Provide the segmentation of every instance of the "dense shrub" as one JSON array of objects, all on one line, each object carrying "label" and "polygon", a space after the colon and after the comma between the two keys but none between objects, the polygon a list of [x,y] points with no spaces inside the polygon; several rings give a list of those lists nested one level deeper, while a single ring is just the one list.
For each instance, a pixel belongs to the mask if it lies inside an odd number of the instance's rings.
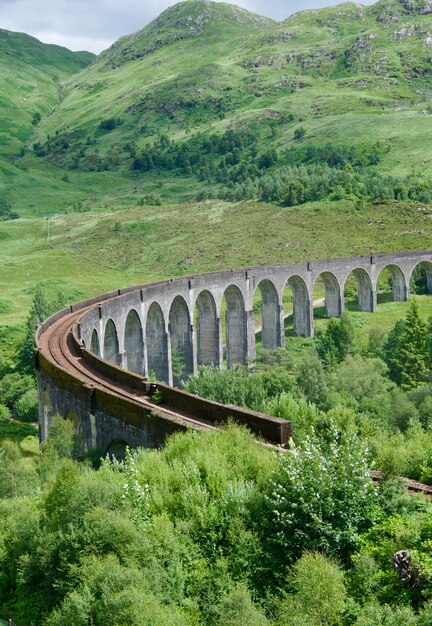
[{"label": "dense shrub", "polygon": [[32,376],[28,375],[22,375],[17,372],[13,373],[7,374],[2,378],[0,380],[0,401],[4,404],[11,408],[14,408],[16,404],[24,394],[31,390],[35,390],[35,382]]},{"label": "dense shrub", "polygon": [[24,393],[14,405],[14,410],[17,417],[22,420],[28,422],[37,422],[38,416],[38,395],[36,389],[30,389]]},{"label": "dense shrub", "polygon": [[280,603],[278,609],[278,624],[291,624],[317,626],[324,624],[340,624],[347,601],[347,592],[345,588],[343,572],[337,564],[318,552],[305,552],[301,558],[296,562],[289,575],[289,581],[295,594],[286,594]]},{"label": "dense shrub", "polygon": [[310,438],[301,443],[298,448],[279,456],[279,466],[272,479],[269,506],[272,513],[272,537],[286,561],[301,556],[304,550],[323,550],[333,554],[345,557],[355,548],[361,531],[372,525],[378,510],[376,496],[370,480],[368,454],[366,449],[356,436],[348,438],[331,427],[326,438]]}]

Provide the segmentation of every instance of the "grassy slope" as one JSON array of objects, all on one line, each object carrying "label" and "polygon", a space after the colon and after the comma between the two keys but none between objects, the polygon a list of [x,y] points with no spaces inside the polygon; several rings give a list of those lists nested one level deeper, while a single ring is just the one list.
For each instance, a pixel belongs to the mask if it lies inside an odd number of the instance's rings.
[{"label": "grassy slope", "polygon": [[95,264],[77,255],[53,249],[46,242],[47,224],[45,219],[22,219],[0,223],[0,264],[1,268],[0,279],[0,324],[14,325],[25,320],[33,295],[34,286],[39,283],[44,284],[52,296],[60,291],[70,300],[78,300],[87,295],[105,291],[139,281],[139,274],[131,275]]},{"label": "grassy slope", "polygon": [[[88,68],[63,82],[64,98],[37,130],[40,139],[58,131],[96,138],[98,152],[119,154],[125,141],[132,139],[142,146],[162,129],[177,140],[187,138],[192,130],[223,130],[230,126],[273,118],[278,123],[274,136],[262,141],[275,143],[281,152],[291,145],[293,129],[301,123],[307,130],[307,142],[370,142],[383,137],[392,147],[380,166],[385,170],[406,173],[410,167],[430,171],[427,127],[431,118],[422,112],[430,92],[429,71],[423,59],[430,57],[425,34],[431,30],[431,15],[420,15],[416,8],[409,12],[397,3],[381,3],[367,8],[351,4],[297,14],[280,24],[219,3],[186,2],[166,11],[159,19],[135,35],[123,38]],[[13,324],[24,320],[35,283],[42,281],[74,298],[159,277],[258,264],[379,251],[429,248],[432,222],[428,215],[412,204],[376,205],[356,213],[349,201],[305,205],[290,209],[250,202],[233,204],[220,202],[177,204],[200,185],[191,179],[132,176],[130,170],[122,167],[108,172],[68,171],[69,182],[62,180],[66,170],[30,155],[19,161],[12,159],[0,161],[0,182],[8,189],[24,219],[0,224],[1,300],[0,323]],[[35,93],[46,90],[44,115],[58,98],[57,80],[73,70],[69,65],[63,74],[53,66]],[[26,103],[23,138],[9,134],[17,149],[35,131],[30,122],[37,102],[32,98]],[[178,203],[157,207],[136,207],[136,199],[153,190],[169,200],[176,198]],[[98,129],[99,121],[109,116],[122,116],[125,123],[108,133]],[[52,221],[52,248],[47,247],[45,214],[61,214]],[[90,213],[68,212],[81,199]],[[399,12],[400,22],[382,22],[388,12]],[[216,109],[221,98],[227,105],[223,115]],[[285,122],[281,116],[291,111],[295,119]]]},{"label": "grassy slope", "polygon": [[[432,33],[432,15],[422,15],[420,2],[413,2],[410,12],[397,2],[380,1],[372,7],[350,4],[296,14],[280,24],[257,18],[228,5],[188,1],[164,12],[157,20],[135,35],[123,38],[99,57],[96,63],[67,83],[65,100],[56,112],[41,126],[41,137],[58,132],[67,134],[72,144],[81,147],[86,136],[97,140],[97,154],[118,155],[128,140],[142,147],[162,130],[178,141],[186,137],[190,131],[222,131],[230,126],[262,121],[271,117],[278,121],[276,137],[264,140],[282,150],[293,145],[293,131],[300,123],[307,129],[307,141],[317,144],[328,142],[353,144],[381,140],[388,142],[390,150],[380,167],[384,171],[405,175],[415,168],[432,172],[427,138],[431,121],[425,107],[432,94],[430,67],[430,37]],[[109,134],[98,129],[99,121],[110,116],[121,116],[125,122]],[[91,163],[92,152],[90,148],[82,161],[83,167]],[[223,98],[225,111],[222,119],[216,102]],[[291,113],[294,119],[283,122],[286,113]]]},{"label": "grassy slope", "polygon": [[86,52],[78,53],[72,52],[62,47],[44,44],[29,36],[0,29],[0,54],[2,70],[0,82],[0,156],[17,156],[21,150],[32,138],[34,130],[32,120],[34,113],[38,113],[42,116],[50,113],[60,100],[60,81],[82,69],[92,61],[93,55]]},{"label": "grassy slope", "polygon": [[160,273],[170,276],[261,264],[290,262],[296,260],[387,251],[429,248],[432,231],[432,221],[428,214],[411,205],[384,204],[361,211],[337,208],[337,204],[310,204],[299,207],[286,208],[249,202],[239,203],[209,202],[198,204],[157,207],[130,207],[121,211],[87,214],[84,222],[81,215],[58,216],[53,222],[51,242],[55,245],[122,270],[142,271],[153,275]]},{"label": "grassy slope", "polygon": [[16,199],[22,198],[30,204],[37,198],[38,206],[44,207],[50,197],[54,193],[53,201],[58,201],[63,192],[59,173],[50,171],[45,165],[31,160],[24,165],[20,157],[39,135],[32,122],[35,112],[43,118],[50,114],[59,103],[63,95],[61,81],[84,68],[93,60],[94,55],[86,52],[72,52],[62,47],[44,44],[30,36],[0,29],[0,63],[1,67],[0,86],[0,197],[5,196],[17,205]]}]

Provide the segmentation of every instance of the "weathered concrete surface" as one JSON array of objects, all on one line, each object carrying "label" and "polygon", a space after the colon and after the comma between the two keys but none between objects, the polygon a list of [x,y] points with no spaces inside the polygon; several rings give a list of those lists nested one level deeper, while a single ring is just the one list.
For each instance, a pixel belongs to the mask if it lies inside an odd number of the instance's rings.
[{"label": "weathered concrete surface", "polygon": [[[255,328],[253,307],[256,290],[260,290],[262,298],[262,334],[264,348],[282,347],[284,343],[283,294],[286,287],[292,289],[294,334],[310,336],[314,333],[312,294],[316,281],[322,281],[325,288],[325,303],[327,316],[340,316],[344,309],[344,286],[351,274],[357,280],[359,309],[374,312],[377,305],[377,286],[380,274],[387,269],[391,274],[394,300],[406,301],[410,294],[410,278],[416,266],[421,265],[426,270],[428,290],[432,292],[432,251],[421,251],[323,260],[219,272],[140,286],[110,293],[85,303],[92,306],[82,314],[79,320],[79,335],[84,345],[112,363],[146,376],[152,371],[160,382],[173,383],[172,353],[183,361],[185,374],[194,373],[201,364],[223,365],[223,346],[226,345],[226,358],[228,368],[237,363],[253,363],[255,356]],[[45,438],[47,414],[57,413],[83,416],[81,427],[88,445],[106,443],[101,434],[108,429],[101,422],[101,415],[85,408],[85,398],[71,391],[56,393],[55,382],[46,381],[39,380],[41,432]],[[110,420],[122,420],[120,415],[105,414],[110,433],[120,438],[122,427],[116,430]],[[127,434],[131,439],[157,445],[159,437]]]},{"label": "weathered concrete surface", "polygon": [[[208,364],[222,365],[222,346],[226,345],[227,365],[253,361],[255,354],[255,331],[253,304],[255,292],[260,290],[262,298],[262,329],[263,345],[268,348],[283,347],[283,294],[285,287],[291,288],[293,295],[294,334],[310,336],[314,333],[312,294],[316,281],[322,281],[325,288],[325,303],[327,316],[340,316],[344,309],[344,286],[349,276],[353,275],[358,285],[358,300],[360,310],[375,312],[377,304],[376,290],[380,274],[385,268],[391,272],[394,299],[398,301],[408,300],[410,292],[410,277],[415,267],[421,263],[427,273],[428,289],[432,290],[432,253],[427,251],[333,259],[215,273],[157,283],[119,292],[84,315],[81,321],[81,336],[86,346],[92,346],[92,332],[96,330],[103,357],[127,366],[127,354],[132,348],[126,346],[130,332],[126,327],[126,319],[133,309],[139,321],[134,330],[134,342],[140,343],[139,353],[134,357],[133,371],[139,370],[146,374],[152,370],[160,380],[172,383],[171,353],[174,349],[183,357],[186,374],[196,370],[197,365]],[[118,357],[110,321],[114,323],[118,340]],[[222,333],[222,310],[225,317],[225,337]],[[142,366],[137,365],[142,352]]]}]

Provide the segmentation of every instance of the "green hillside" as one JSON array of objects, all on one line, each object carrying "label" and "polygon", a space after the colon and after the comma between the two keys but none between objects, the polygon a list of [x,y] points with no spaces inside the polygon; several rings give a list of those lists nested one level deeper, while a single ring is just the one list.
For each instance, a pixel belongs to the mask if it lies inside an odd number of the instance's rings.
[{"label": "green hillside", "polygon": [[1,61],[0,96],[0,155],[18,156],[33,136],[34,128],[41,118],[49,114],[59,102],[62,94],[60,82],[68,76],[81,70],[91,62],[94,55],[86,52],[72,52],[62,47],[44,44],[30,36],[0,29],[0,57]]},{"label": "green hillside", "polygon": [[[93,65],[67,82],[64,102],[42,125],[40,132],[41,154],[48,160],[75,169],[101,170],[132,169],[136,153],[145,152],[162,133],[177,143],[188,143],[192,134],[224,133],[228,128],[257,132],[257,151],[274,146],[280,155],[289,148],[299,148],[293,134],[300,125],[306,130],[302,145],[381,143],[384,152],[378,170],[401,176],[419,169],[431,173],[427,136],[430,124],[432,16],[422,1],[406,3],[384,1],[368,7],[349,3],[319,10],[301,12],[278,24],[229,5],[198,1],[183,2],[169,9],[142,31],[121,39],[99,57]],[[158,174],[165,175],[164,166],[157,163]]]},{"label": "green hillside", "polygon": [[[428,3],[379,2],[371,7],[349,4],[295,14],[279,24],[231,5],[193,0],[174,5],[141,31],[122,38],[90,64],[91,56],[41,44],[24,35],[4,34],[0,55],[10,72],[0,76],[0,90],[10,93],[2,123],[10,126],[0,159],[0,195],[22,219],[1,223],[4,300],[15,303],[3,319],[23,318],[32,294],[31,285],[54,274],[67,293],[87,294],[157,276],[178,275],[221,268],[331,256],[430,247],[432,204],[431,159],[429,145],[432,105],[432,15]],[[53,216],[50,242],[46,238],[47,215]],[[20,68],[22,82],[12,80]],[[65,265],[73,269],[62,277]]]},{"label": "green hillside", "polygon": [[37,197],[41,207],[46,206],[46,199],[54,188],[61,187],[61,183],[54,183],[53,179],[60,178],[56,172],[52,173],[43,163],[32,162],[23,164],[23,159],[38,136],[38,124],[56,108],[63,97],[62,81],[87,66],[94,58],[93,54],[86,52],[72,52],[63,47],[44,44],[29,35],[0,29],[0,200],[5,198],[20,208],[28,195],[28,204],[32,204],[31,198]]}]

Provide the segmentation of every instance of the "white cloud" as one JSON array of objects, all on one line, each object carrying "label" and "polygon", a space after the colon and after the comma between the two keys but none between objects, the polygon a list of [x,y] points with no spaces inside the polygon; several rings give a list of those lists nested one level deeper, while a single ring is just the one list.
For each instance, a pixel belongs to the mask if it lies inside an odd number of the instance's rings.
[{"label": "white cloud", "polygon": [[65,47],[74,51],[88,51],[98,53],[111,45],[112,40],[104,39],[100,39],[92,37],[67,35],[60,33],[41,31],[42,32],[37,31],[31,34],[41,41],[48,44],[54,44]]}]

